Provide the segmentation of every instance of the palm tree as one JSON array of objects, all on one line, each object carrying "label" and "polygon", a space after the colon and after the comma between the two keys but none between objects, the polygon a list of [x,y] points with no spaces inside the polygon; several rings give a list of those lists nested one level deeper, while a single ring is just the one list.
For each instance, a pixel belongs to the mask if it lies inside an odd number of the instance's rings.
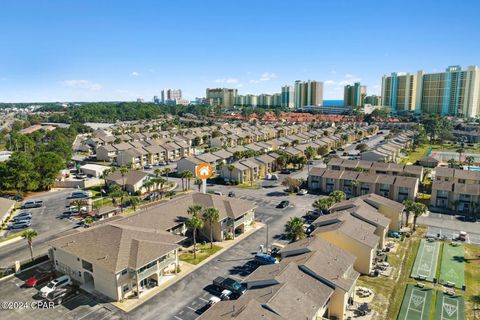
[{"label": "palm tree", "polygon": [[194,179],[194,174],[190,171],[183,171],[185,172],[184,176],[186,180],[187,184],[187,188],[189,191],[190,187],[190,182],[193,177]]},{"label": "palm tree", "polygon": [[132,207],[134,212],[136,211],[137,205],[141,202],[139,197],[137,196],[132,196],[131,198],[130,196],[129,202]]},{"label": "palm tree", "polygon": [[203,184],[203,181],[201,179],[197,178],[196,178],[194,182],[194,184],[198,186],[198,191],[200,192],[202,184]]},{"label": "palm tree", "polygon": [[143,183],[142,187],[146,189],[149,194],[150,194],[151,190],[151,189],[155,184],[154,179],[150,179],[148,180],[147,180]]},{"label": "palm tree", "polygon": [[115,172],[115,168],[111,167],[112,168],[105,169],[102,173],[100,177],[100,178],[104,179],[104,187],[107,188],[107,178],[111,173]]},{"label": "palm tree", "polygon": [[186,221],[186,226],[188,230],[192,232],[193,238],[193,247],[194,259],[196,259],[196,236],[197,230],[202,228],[204,223],[203,222],[201,219],[194,215]]},{"label": "palm tree", "polygon": [[328,195],[331,197],[335,200],[335,204],[336,203],[340,202],[346,199],[346,195],[343,191],[337,190],[332,192]]},{"label": "palm tree", "polygon": [[187,176],[189,172],[188,170],[185,170],[181,172],[180,175],[182,183],[182,191],[185,191],[186,190],[185,185],[185,179],[187,179]]},{"label": "palm tree", "polygon": [[415,231],[416,225],[416,221],[419,216],[423,215],[427,212],[427,208],[425,204],[417,202],[416,202],[413,209],[414,218],[413,223],[413,231]]},{"label": "palm tree", "polygon": [[465,152],[465,149],[463,147],[458,149],[457,148],[456,152],[459,153],[459,158],[458,162],[460,163],[462,162],[461,159],[462,154],[466,153]]},{"label": "palm tree", "polygon": [[156,169],[155,169],[153,173],[154,173],[156,179],[157,178],[161,175],[162,175],[162,170],[158,168]]},{"label": "palm tree", "polygon": [[129,171],[129,169],[127,167],[123,166],[120,169],[120,173],[122,177],[122,188],[125,192],[126,178],[125,180],[126,175]]},{"label": "palm tree", "polygon": [[467,156],[465,159],[465,163],[467,164],[468,168],[469,171],[470,169],[470,167],[474,164],[475,158],[472,156]]},{"label": "palm tree", "polygon": [[38,234],[36,230],[30,229],[31,230],[26,230],[22,232],[21,237],[24,239],[26,239],[29,246],[30,251],[31,255],[31,259],[32,261],[34,260],[33,253],[33,239],[38,236]]},{"label": "palm tree", "polygon": [[203,221],[208,222],[210,231],[210,247],[212,250],[213,246],[213,224],[219,221],[219,210],[213,207],[210,207],[203,211],[203,216],[202,214]]},{"label": "palm tree", "polygon": [[459,200],[455,200],[451,202],[451,206],[452,206],[455,212],[458,212],[458,207],[460,203]]},{"label": "palm tree", "polygon": [[311,205],[315,208],[323,212],[327,211],[335,202],[334,198],[330,197],[324,197],[313,201],[315,202]]},{"label": "palm tree", "polygon": [[187,213],[190,215],[195,216],[199,217],[198,216],[202,211],[203,210],[202,206],[197,204],[192,204],[194,205],[189,206],[187,210]]},{"label": "palm tree", "polygon": [[163,173],[166,177],[167,183],[168,181],[168,176],[170,172],[171,174],[171,169],[167,167],[167,169],[166,167],[163,171]]},{"label": "palm tree", "polygon": [[405,207],[405,211],[406,221],[404,225],[404,226],[408,226],[409,218],[410,214],[414,211],[415,202],[414,201],[410,199],[407,199],[403,201],[403,203]]},{"label": "palm tree", "polygon": [[290,241],[294,242],[305,237],[304,224],[303,220],[299,217],[291,217],[289,221],[285,224],[285,232],[287,237]]}]

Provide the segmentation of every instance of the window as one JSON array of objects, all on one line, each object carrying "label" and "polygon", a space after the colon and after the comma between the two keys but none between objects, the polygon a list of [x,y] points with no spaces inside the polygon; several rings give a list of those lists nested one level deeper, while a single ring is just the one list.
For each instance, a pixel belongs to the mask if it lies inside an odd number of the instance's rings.
[{"label": "window", "polygon": [[127,269],[123,269],[125,270],[122,270],[121,275],[123,275],[127,274]]},{"label": "window", "polygon": [[126,292],[130,289],[129,288],[128,284],[124,284],[126,285],[123,285],[123,286],[122,290],[124,294]]},{"label": "window", "polygon": [[81,276],[81,271],[78,271],[78,276],[81,277],[82,275]]},{"label": "window", "polygon": [[461,183],[465,183],[465,179],[459,179],[458,182]]}]

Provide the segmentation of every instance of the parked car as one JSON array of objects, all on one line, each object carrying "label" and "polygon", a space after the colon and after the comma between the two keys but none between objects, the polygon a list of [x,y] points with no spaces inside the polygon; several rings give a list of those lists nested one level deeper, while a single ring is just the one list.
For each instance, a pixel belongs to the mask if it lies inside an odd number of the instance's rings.
[{"label": "parked car", "polygon": [[23,209],[38,208],[43,206],[43,201],[37,200],[29,200],[24,203],[21,208]]},{"label": "parked car", "polygon": [[246,287],[235,280],[231,278],[218,277],[213,280],[213,285],[220,290],[222,290],[226,289],[231,291],[234,295],[239,296],[243,295],[246,291]]},{"label": "parked car", "polygon": [[257,253],[254,258],[254,260],[257,264],[262,265],[277,264],[278,262],[274,257],[268,254],[262,253]]},{"label": "parked car", "polygon": [[79,293],[78,287],[72,285],[68,285],[57,289],[47,294],[46,299],[48,302],[52,302],[57,305],[62,303],[71,298],[75,295]]},{"label": "parked car", "polygon": [[277,206],[277,208],[285,208],[289,205],[289,201],[285,200],[281,201]]},{"label": "parked car", "polygon": [[300,189],[297,193],[297,195],[304,195],[308,194],[308,191],[305,189]]},{"label": "parked car", "polygon": [[32,218],[32,216],[31,215],[27,216],[29,215],[24,215],[22,216],[16,216],[13,218],[13,222],[17,222],[31,220]]},{"label": "parked car", "polygon": [[231,191],[228,193],[228,197],[235,197],[235,192],[233,191]]},{"label": "parked car", "polygon": [[83,191],[75,191],[77,192],[72,192],[70,196],[70,198],[76,199],[81,198],[87,198],[91,195],[87,192]]},{"label": "parked car", "polygon": [[463,231],[460,231],[459,233],[458,240],[462,241],[466,241],[467,236],[467,232]]},{"label": "parked car", "polygon": [[80,179],[82,180],[87,178],[87,175],[83,173],[77,173],[75,176],[76,179]]},{"label": "parked car", "polygon": [[216,296],[211,296],[209,300],[206,307],[207,309],[211,307],[217,303],[221,301],[221,299],[220,298]]},{"label": "parked car", "polygon": [[281,172],[281,174],[291,174],[291,170],[287,169],[282,169]]},{"label": "parked car", "polygon": [[67,213],[70,214],[80,213],[84,213],[88,212],[88,210],[86,206],[78,207],[73,205],[69,207]]},{"label": "parked car", "polygon": [[400,233],[395,231],[389,231],[388,234],[389,237],[394,238],[400,238]]},{"label": "parked car", "polygon": [[147,170],[153,169],[153,166],[148,164],[144,166],[144,169]]},{"label": "parked car", "polygon": [[63,275],[51,281],[45,286],[40,290],[40,295],[45,298],[52,292],[60,288],[62,288],[72,284],[72,281],[69,275]]},{"label": "parked car", "polygon": [[214,194],[217,195],[222,196],[223,195],[222,192],[218,191],[214,191]]},{"label": "parked car", "polygon": [[31,220],[22,220],[14,222],[9,225],[8,224],[8,229],[19,229],[26,228],[30,227],[31,223]]},{"label": "parked car", "polygon": [[15,218],[20,217],[21,217],[28,218],[26,219],[32,218],[32,213],[27,211],[23,211],[25,212],[22,212],[16,215]]},{"label": "parked car", "polygon": [[35,287],[44,283],[50,281],[55,278],[55,273],[51,272],[47,272],[49,273],[39,273],[25,280],[24,285],[26,287]]},{"label": "parked car", "polygon": [[279,178],[277,174],[272,174],[271,180],[279,180]]}]

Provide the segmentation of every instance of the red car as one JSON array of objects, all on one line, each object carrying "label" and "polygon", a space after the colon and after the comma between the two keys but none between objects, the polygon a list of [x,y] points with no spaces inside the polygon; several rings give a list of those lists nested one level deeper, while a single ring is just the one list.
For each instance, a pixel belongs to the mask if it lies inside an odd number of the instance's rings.
[{"label": "red car", "polygon": [[27,287],[34,287],[40,284],[50,281],[55,278],[55,274],[53,273],[39,273],[34,276],[29,278],[24,282],[24,286]]}]

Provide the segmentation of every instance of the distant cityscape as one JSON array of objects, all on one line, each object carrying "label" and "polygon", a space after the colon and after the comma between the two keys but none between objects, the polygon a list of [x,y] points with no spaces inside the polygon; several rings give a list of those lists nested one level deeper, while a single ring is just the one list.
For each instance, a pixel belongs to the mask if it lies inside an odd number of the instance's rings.
[{"label": "distant cityscape", "polygon": [[[459,66],[448,66],[444,72],[426,73],[421,70],[415,73],[402,73],[396,72],[382,76],[381,95],[368,95],[367,86],[357,82],[344,86],[343,100],[323,100],[324,82],[313,80],[302,81],[298,80],[292,85],[285,85],[281,87],[280,92],[271,94],[263,93],[257,95],[251,94],[240,94],[236,88],[207,88],[205,96],[192,101],[182,98],[182,89],[165,89],[161,91],[161,96],[153,96],[153,102],[160,104],[208,104],[212,106],[233,107],[251,107],[300,109],[306,111],[316,111],[324,113],[339,114],[346,112],[354,108],[363,107],[367,105],[375,107],[390,107],[392,114],[413,113],[431,113],[443,115],[454,115],[472,117],[480,116],[480,69],[476,66],[470,66],[464,70]],[[138,98],[139,103],[144,100]]]}]

